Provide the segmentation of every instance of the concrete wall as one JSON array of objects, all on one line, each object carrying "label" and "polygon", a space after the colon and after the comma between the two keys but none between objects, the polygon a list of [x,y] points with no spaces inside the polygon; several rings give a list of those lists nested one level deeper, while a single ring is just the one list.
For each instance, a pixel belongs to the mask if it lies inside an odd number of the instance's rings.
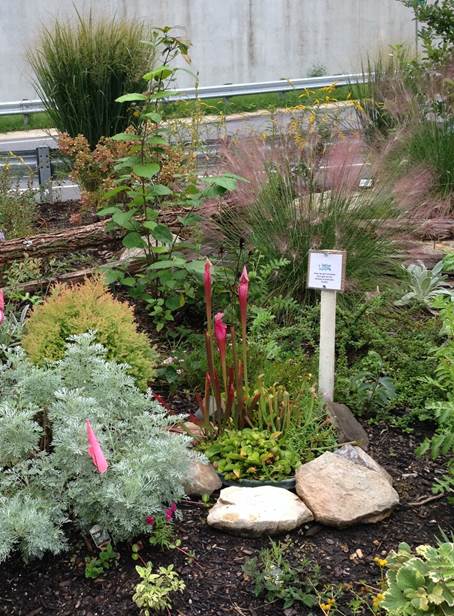
[{"label": "concrete wall", "polygon": [[[18,100],[24,97],[33,98],[32,77],[25,58],[25,50],[36,43],[42,25],[50,25],[55,17],[74,16],[73,3],[81,12],[91,7],[100,13],[143,18],[155,25],[179,25],[193,44],[191,55],[194,69],[199,71],[201,85],[215,85],[226,83],[273,80],[286,77],[293,78],[306,76],[314,65],[324,65],[330,74],[354,71],[360,68],[362,53],[371,53],[389,44],[405,41],[413,45],[415,41],[415,28],[411,12],[396,0],[0,0],[0,101]],[[179,85],[188,85],[185,77]]]}]

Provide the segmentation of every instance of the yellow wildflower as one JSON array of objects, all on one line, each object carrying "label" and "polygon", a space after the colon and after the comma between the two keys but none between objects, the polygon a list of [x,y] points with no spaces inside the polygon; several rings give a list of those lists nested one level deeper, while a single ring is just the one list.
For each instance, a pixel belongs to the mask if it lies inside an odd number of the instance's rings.
[{"label": "yellow wildflower", "polygon": [[388,561],[377,556],[372,560],[381,568],[384,568],[388,563]]},{"label": "yellow wildflower", "polygon": [[384,599],[384,595],[383,593],[379,593],[375,596],[374,597],[372,603],[374,611],[375,610],[377,610],[380,606],[381,603]]},{"label": "yellow wildflower", "polygon": [[334,607],[335,603],[335,599],[333,598],[329,598],[326,603],[320,603],[319,606],[320,608],[323,612],[325,616],[329,616],[330,610]]}]

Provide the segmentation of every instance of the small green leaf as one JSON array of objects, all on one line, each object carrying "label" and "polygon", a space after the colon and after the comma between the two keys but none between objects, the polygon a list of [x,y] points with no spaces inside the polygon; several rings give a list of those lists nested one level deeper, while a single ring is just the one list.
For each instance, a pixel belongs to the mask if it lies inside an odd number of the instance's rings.
[{"label": "small green leaf", "polygon": [[112,140],[117,141],[125,142],[132,141],[140,141],[141,139],[139,135],[126,133],[118,133],[112,137]]},{"label": "small green leaf", "polygon": [[155,112],[149,112],[144,114],[143,113],[143,117],[148,119],[153,122],[157,124],[160,122],[161,122],[162,118],[160,114]]},{"label": "small green leaf", "polygon": [[142,101],[146,101],[148,97],[143,94],[137,93],[130,93],[121,96],[116,99],[116,102],[121,103],[127,102]]},{"label": "small green leaf", "polygon": [[145,74],[142,78],[146,81],[157,80],[162,80],[166,79],[172,75],[174,71],[166,66],[161,66],[156,69]]},{"label": "small green leaf", "polygon": [[132,231],[125,236],[122,240],[123,245],[127,248],[145,248],[145,243],[139,233]]},{"label": "small green leaf", "polygon": [[158,173],[160,169],[160,165],[157,163],[148,163],[144,164],[135,164],[132,166],[132,170],[137,176],[149,179],[153,177]]},{"label": "small green leaf", "polygon": [[154,196],[165,196],[170,195],[172,194],[172,190],[166,186],[162,184],[156,184],[152,186],[151,186],[149,190],[147,190],[147,198],[149,195]]},{"label": "small green leaf", "polygon": [[114,214],[118,212],[121,212],[122,210],[116,206],[110,206],[97,211],[97,215],[100,216],[105,216]]},{"label": "small green leaf", "polygon": [[152,234],[155,239],[163,243],[169,243],[173,241],[173,236],[171,232],[167,226],[163,224],[157,224],[155,228],[152,230]]}]

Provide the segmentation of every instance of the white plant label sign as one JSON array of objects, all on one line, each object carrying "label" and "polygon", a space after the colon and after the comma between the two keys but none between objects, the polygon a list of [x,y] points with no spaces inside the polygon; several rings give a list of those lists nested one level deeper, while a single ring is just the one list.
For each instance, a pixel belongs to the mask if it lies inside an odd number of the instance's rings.
[{"label": "white plant label sign", "polygon": [[346,251],[326,250],[328,251],[309,250],[309,256],[308,279],[307,288],[324,290],[339,291],[343,291],[345,284],[345,275],[346,255]]}]

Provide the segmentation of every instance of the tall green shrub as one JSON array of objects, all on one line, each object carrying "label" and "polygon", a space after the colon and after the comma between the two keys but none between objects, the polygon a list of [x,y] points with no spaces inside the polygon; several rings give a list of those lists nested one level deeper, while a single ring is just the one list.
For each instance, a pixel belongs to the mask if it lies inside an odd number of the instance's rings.
[{"label": "tall green shrub", "polygon": [[154,46],[144,42],[150,33],[144,23],[115,18],[96,18],[90,13],[87,17],[77,13],[76,23],[56,21],[53,26],[43,30],[36,46],[28,52],[29,61],[36,75],[35,86],[56,128],[74,137],[82,133],[94,148],[102,136],[109,137],[125,129],[130,119],[127,108],[116,103],[117,98],[127,92],[144,90],[146,86],[142,79],[143,74],[149,69],[154,57]]}]

